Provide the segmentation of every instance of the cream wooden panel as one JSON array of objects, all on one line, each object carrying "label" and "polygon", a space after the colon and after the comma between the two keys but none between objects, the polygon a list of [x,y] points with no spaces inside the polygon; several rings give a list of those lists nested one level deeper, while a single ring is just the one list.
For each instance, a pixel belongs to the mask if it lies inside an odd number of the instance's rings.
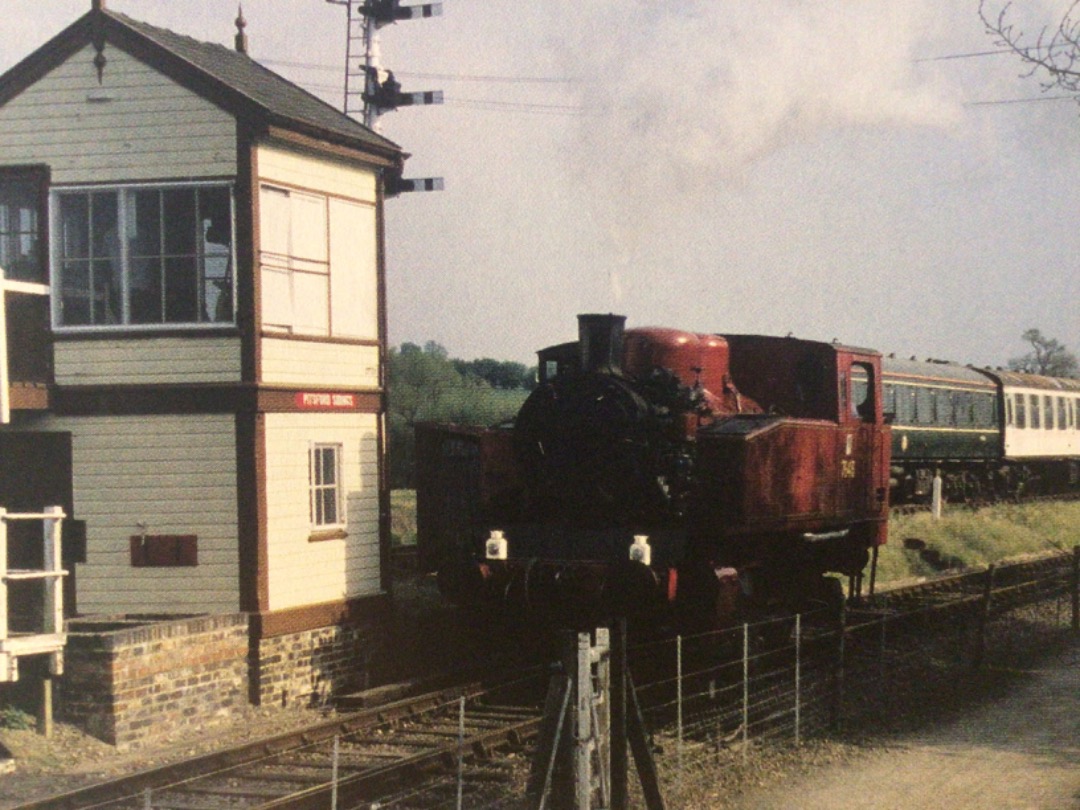
[{"label": "cream wooden panel", "polygon": [[331,318],[334,335],[376,339],[378,335],[378,294],[375,207],[331,198],[329,206],[330,218]]},{"label": "cream wooden panel", "polygon": [[262,143],[257,148],[258,179],[262,182],[275,182],[372,203],[376,201],[376,173],[372,170],[360,168],[350,162],[322,157],[316,157],[298,150],[291,150],[276,144]]},{"label": "cream wooden panel", "polygon": [[99,86],[93,62],[95,51],[89,45],[0,109],[0,164],[46,163],[51,166],[53,183],[114,182],[175,177],[216,177],[236,175],[236,137],[235,118],[113,46],[107,47],[104,80]]},{"label": "cream wooden panel", "polygon": [[[270,610],[276,610],[380,592],[378,494],[377,419],[374,415],[340,414],[292,414],[274,413],[266,415],[266,488]],[[347,538],[310,542],[308,455],[311,443],[340,443],[342,447],[342,477],[346,494]]]},{"label": "cream wooden panel", "polygon": [[[75,517],[87,523],[87,563],[77,565],[78,608],[82,613],[195,613],[239,610],[235,424],[233,415],[201,415],[48,418],[34,422],[34,429],[70,431],[73,437],[73,481]],[[130,565],[130,537],[141,533],[140,523],[145,523],[148,534],[194,534],[198,536],[198,567],[135,568]]]},{"label": "cream wooden panel", "polygon": [[269,384],[309,385],[376,388],[378,384],[379,355],[377,347],[329,343],[308,342],[266,337],[262,338],[262,382]]},{"label": "cream wooden panel", "polygon": [[239,339],[231,337],[211,338],[168,337],[164,338],[128,338],[120,340],[69,340],[55,342],[55,374],[57,383],[64,385],[237,382],[241,377]]}]

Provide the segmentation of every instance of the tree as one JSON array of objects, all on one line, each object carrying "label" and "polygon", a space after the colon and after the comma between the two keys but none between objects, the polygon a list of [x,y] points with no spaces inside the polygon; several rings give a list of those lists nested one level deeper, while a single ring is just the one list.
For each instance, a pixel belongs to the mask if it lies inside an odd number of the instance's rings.
[{"label": "tree", "polygon": [[536,367],[530,369],[521,363],[512,361],[500,361],[489,358],[481,358],[472,361],[457,360],[453,361],[455,367],[462,375],[479,377],[496,389],[508,390],[521,389],[530,390],[535,387]]},{"label": "tree", "polygon": [[1028,75],[1044,72],[1047,77],[1043,82],[1044,91],[1056,87],[1071,93],[1080,93],[1080,0],[1073,2],[1054,26],[1048,25],[1042,27],[1033,44],[1023,44],[1025,33],[1010,17],[1012,3],[1008,2],[995,14],[989,11],[987,0],[980,0],[979,13],[988,33],[996,38],[997,43],[1011,51],[1029,66]]},{"label": "tree", "polygon": [[1076,356],[1057,340],[1044,337],[1039,329],[1027,329],[1021,338],[1032,346],[1032,351],[1025,355],[1009,361],[1009,368],[1015,371],[1058,377],[1075,377],[1080,375],[1080,367]]},{"label": "tree", "polygon": [[[478,361],[492,374],[493,382],[470,370],[468,363],[450,358],[446,349],[435,341],[428,341],[422,346],[406,342],[398,349],[391,348],[388,355],[388,437],[391,486],[395,488],[412,486],[415,451],[414,429],[417,423],[428,421],[487,426],[514,416],[526,393],[500,370],[503,366],[512,367],[521,365],[490,360]],[[505,391],[497,388],[515,389]]]}]

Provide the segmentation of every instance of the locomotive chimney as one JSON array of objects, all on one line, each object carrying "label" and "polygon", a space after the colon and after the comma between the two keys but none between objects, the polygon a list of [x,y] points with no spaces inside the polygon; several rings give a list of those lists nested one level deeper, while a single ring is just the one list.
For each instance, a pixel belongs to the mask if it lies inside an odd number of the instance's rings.
[{"label": "locomotive chimney", "polygon": [[614,372],[620,370],[622,365],[623,333],[626,316],[610,314],[582,314],[578,316],[579,322],[579,345],[581,356],[581,367],[584,372]]}]

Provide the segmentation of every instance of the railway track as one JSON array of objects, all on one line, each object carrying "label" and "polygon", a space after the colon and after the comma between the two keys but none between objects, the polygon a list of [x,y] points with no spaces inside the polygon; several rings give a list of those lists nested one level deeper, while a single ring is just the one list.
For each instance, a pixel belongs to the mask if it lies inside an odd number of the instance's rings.
[{"label": "railway track", "polygon": [[539,709],[530,705],[510,705],[493,702],[492,692],[472,684],[433,692],[375,708],[346,714],[320,724],[223,751],[142,772],[21,806],[17,810],[68,810],[98,808],[113,810],[301,810],[330,807],[333,793],[339,808],[367,807],[377,799],[397,794],[401,810],[432,806],[446,800],[446,783],[455,786],[459,766],[472,794],[492,789],[511,777],[512,765],[492,755],[520,752],[539,728]]},{"label": "railway track", "polygon": [[[369,709],[346,713],[317,725],[20,806],[16,810],[59,810],[97,808],[113,810],[249,810],[303,810],[335,806],[343,810],[381,805],[406,810],[452,806],[459,783],[468,794],[468,806],[481,806],[506,794],[508,784],[525,773],[532,739],[539,731],[543,676],[538,670],[535,675],[519,676],[492,689],[473,682]],[[847,630],[855,640],[868,616],[890,614],[891,627],[902,627],[907,620],[928,627],[948,627],[952,618],[999,613],[1075,589],[1079,554],[1061,553],[938,578],[882,592],[850,609]]]}]

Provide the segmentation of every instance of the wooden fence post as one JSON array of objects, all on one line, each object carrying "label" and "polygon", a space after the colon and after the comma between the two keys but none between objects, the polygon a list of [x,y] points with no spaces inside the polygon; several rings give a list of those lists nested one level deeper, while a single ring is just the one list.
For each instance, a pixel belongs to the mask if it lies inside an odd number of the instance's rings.
[{"label": "wooden fence post", "polygon": [[973,666],[977,670],[983,665],[986,647],[986,640],[991,613],[994,578],[996,568],[994,564],[990,564],[985,573],[981,606],[977,644]]},{"label": "wooden fence post", "polygon": [[1080,635],[1080,546],[1075,546],[1073,550],[1072,569],[1072,591],[1071,595],[1072,603],[1072,631]]},{"label": "wooden fence post", "polygon": [[837,637],[836,658],[834,672],[833,702],[831,723],[834,730],[839,731],[841,726],[842,708],[844,693],[846,630],[846,613],[847,609],[846,600],[840,603],[837,624]]}]

